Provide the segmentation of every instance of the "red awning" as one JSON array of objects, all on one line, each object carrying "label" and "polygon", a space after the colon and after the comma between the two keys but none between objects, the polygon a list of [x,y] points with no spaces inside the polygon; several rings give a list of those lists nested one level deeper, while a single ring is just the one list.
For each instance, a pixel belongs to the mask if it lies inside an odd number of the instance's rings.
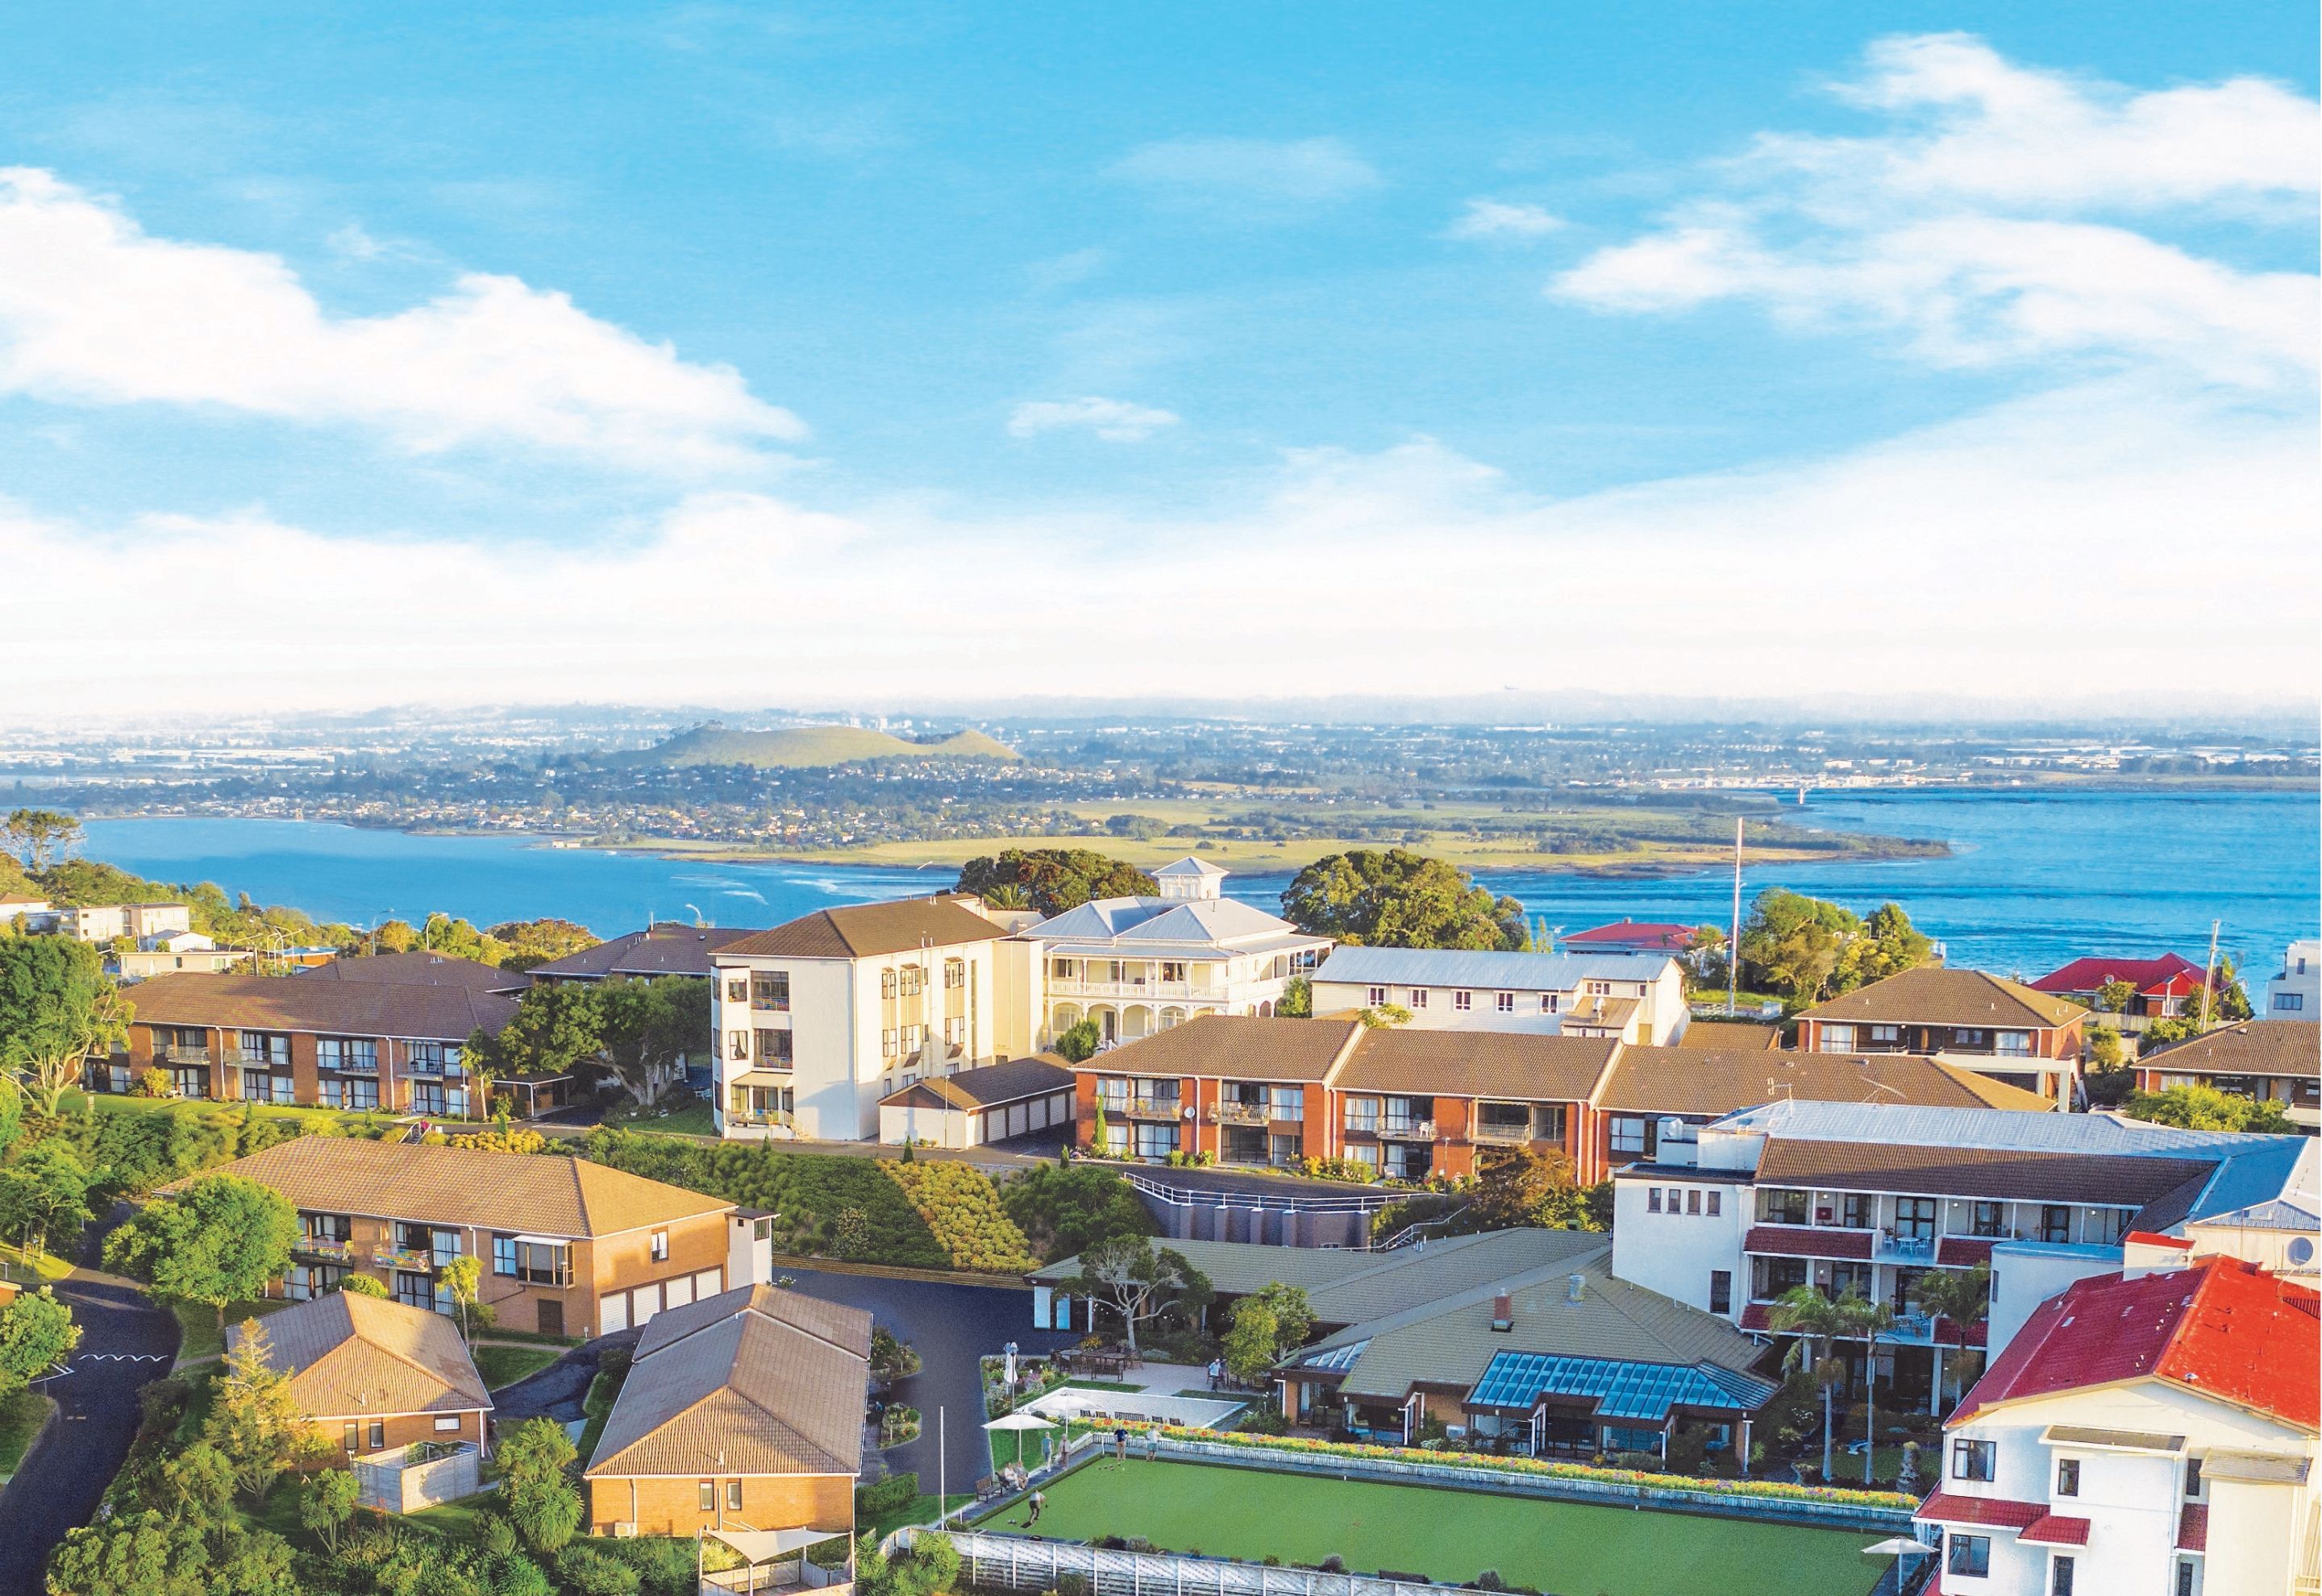
[{"label": "red awning", "polygon": [[2019,1542],[2053,1546],[2085,1546],[2089,1539],[2090,1521],[2085,1518],[2062,1517],[2049,1513],[2023,1528],[2019,1536]]},{"label": "red awning", "polygon": [[1744,1247],[1746,1252],[1799,1257],[1867,1260],[1872,1256],[1873,1236],[1869,1231],[1824,1227],[1810,1228],[1786,1227],[1755,1226],[1745,1236]]},{"label": "red awning", "polygon": [[1914,1518],[1934,1523],[1960,1524],[2021,1531],[2050,1516],[2046,1503],[1962,1494],[1939,1491],[1922,1502]]}]

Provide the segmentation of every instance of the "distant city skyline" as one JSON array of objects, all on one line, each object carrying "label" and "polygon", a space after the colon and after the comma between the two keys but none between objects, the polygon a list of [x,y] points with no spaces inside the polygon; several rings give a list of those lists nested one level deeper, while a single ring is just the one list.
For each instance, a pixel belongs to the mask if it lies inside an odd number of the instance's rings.
[{"label": "distant city skyline", "polygon": [[1047,16],[891,5],[840,12],[409,7],[383,19],[28,16],[0,119],[0,568],[11,594],[0,720],[564,701],[921,707],[1041,700],[1281,705],[1590,694],[1606,704],[1996,707],[2029,716],[2299,713],[2322,679],[2322,488],[2316,464],[2317,22],[2309,8],[2232,5],[2136,15],[2072,4],[2040,8],[1675,7],[1607,14],[1306,7]]}]

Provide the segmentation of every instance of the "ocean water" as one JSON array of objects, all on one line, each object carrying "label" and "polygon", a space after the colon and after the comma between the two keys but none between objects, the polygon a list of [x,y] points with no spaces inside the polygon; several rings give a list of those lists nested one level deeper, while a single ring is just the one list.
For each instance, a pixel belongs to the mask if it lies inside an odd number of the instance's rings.
[{"label": "ocean water", "polygon": [[[1867,910],[1893,898],[1961,964],[2031,977],[2081,953],[2147,954],[2171,949],[2200,959],[2214,919],[2221,923],[2219,948],[2261,980],[2291,938],[2317,935],[2322,906],[2322,794],[2170,789],[2104,792],[1901,792],[1815,797],[1787,816],[1805,825],[1950,841],[1947,859],[1750,866],[1743,897],[1779,885]],[[211,880],[261,901],[292,903],[321,919],[360,924],[442,910],[480,924],[555,914],[611,935],[656,917],[763,927],[827,906],[934,891],[951,884],[951,871],[772,862],[738,864],[544,846],[517,837],[417,835],[304,822],[198,818],[92,820],[87,853],[161,880]],[[1621,918],[1723,923],[1730,910],[1731,873],[1716,870],[1653,878],[1593,877],[1545,871],[1486,872],[1484,883],[1565,931]],[[1230,894],[1274,908],[1287,875],[1231,877]]]}]

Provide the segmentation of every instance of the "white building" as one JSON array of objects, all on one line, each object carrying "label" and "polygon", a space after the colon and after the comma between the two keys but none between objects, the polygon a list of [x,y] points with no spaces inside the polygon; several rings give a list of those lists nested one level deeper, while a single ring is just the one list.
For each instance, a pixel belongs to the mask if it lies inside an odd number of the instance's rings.
[{"label": "white building", "polygon": [[221,948],[207,935],[186,930],[143,936],[136,949],[124,951],[111,956],[122,980],[133,982],[159,975],[189,971],[200,973],[224,973],[252,957],[251,949]]},{"label": "white building", "polygon": [[1456,1029],[1613,1037],[1635,1045],[1668,1045],[1682,1035],[1689,1019],[1681,965],[1667,953],[1625,953],[1569,954],[1344,946],[1333,949],[1313,977],[1313,1009],[1317,1014],[1392,1005],[1409,1010],[1413,1029]]},{"label": "white building", "polygon": [[2322,1019],[2322,940],[2302,940],[2291,943],[2286,950],[2281,969],[2266,983],[2261,1011],[2262,1017]]},{"label": "white building", "polygon": [[106,943],[123,937],[139,940],[190,930],[189,908],[185,904],[147,903],[143,904],[87,906],[50,910],[45,929],[89,944]]},{"label": "white building", "polygon": [[711,953],[714,1030],[720,1041],[714,1115],[721,1135],[739,1137],[796,1136],[864,1141],[880,1134],[879,1102],[913,1081],[1028,1053],[1034,972],[1028,951],[1004,944],[1002,927],[981,914],[975,898],[948,896],[830,908],[727,944]]},{"label": "white building", "polygon": [[1330,939],[1307,935],[1277,916],[1221,896],[1226,871],[1189,856],[1154,871],[1160,895],[1096,899],[1028,926],[1019,935],[1044,975],[1045,995],[1038,1045],[1045,1047],[1084,1018],[1096,1020],[1103,1044],[1132,1041],[1205,1014],[1271,1016],[1291,978],[1312,971],[1331,947]]},{"label": "white building", "polygon": [[2080,1281],[2040,1308],[1947,1422],[1942,1482],[1917,1512],[1922,1526],[1939,1534],[1942,1596],[2289,1596],[2317,1588],[2317,1308],[2316,1292],[2242,1261],[2218,1257],[2175,1269],[2124,1271]]},{"label": "white building", "polygon": [[[2258,1136],[2172,1129],[2093,1116],[1796,1099],[1745,1109],[1700,1127],[1692,1145],[1663,1139],[1660,1157],[1614,1172],[1615,1273],[1676,1300],[1729,1318],[1743,1330],[1769,1335],[1771,1304],[1792,1287],[1809,1285],[1834,1297],[1851,1290],[1890,1308],[1898,1322],[1879,1344],[1879,1391],[1934,1412],[2047,1300],[2080,1279],[2123,1268],[2125,1244],[2134,1232],[2181,1236],[2189,1223],[2272,1199],[2311,1182],[2313,1145],[2303,1135]],[[1912,1286],[1933,1269],[1968,1270],[1984,1263],[1992,1270],[1988,1318],[1966,1327],[1919,1313]],[[1850,1381],[1862,1378],[1864,1346],[1855,1345]]]},{"label": "white building", "polygon": [[51,907],[47,900],[23,895],[0,894],[0,922],[21,921],[27,929],[36,928],[47,923],[51,914]]}]

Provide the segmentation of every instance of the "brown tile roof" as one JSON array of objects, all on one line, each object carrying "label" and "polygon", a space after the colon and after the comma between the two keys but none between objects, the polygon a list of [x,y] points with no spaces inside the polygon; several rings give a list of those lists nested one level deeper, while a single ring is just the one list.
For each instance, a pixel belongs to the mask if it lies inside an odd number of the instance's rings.
[{"label": "brown tile roof", "polygon": [[2089,1011],[2078,1004],[1982,971],[1931,965],[1901,972],[1802,1012],[1800,1018],[1850,1023],[1918,1024],[1968,1027],[2061,1027],[2086,1016]]},{"label": "brown tile roof", "polygon": [[2322,1022],[2270,1019],[2244,1022],[2210,1032],[2191,1040],[2141,1055],[2136,1062],[2139,1068],[2189,1073],[2314,1076],[2322,1070]]},{"label": "brown tile roof", "polygon": [[1381,1028],[1367,1033],[1332,1084],[1342,1090],[1371,1090],[1460,1097],[1583,1101],[1589,1098],[1620,1045],[1615,1039],[1459,1030]]},{"label": "brown tile roof", "polygon": [[2122,1154],[2079,1155],[2052,1153],[1906,1145],[1809,1141],[1769,1136],[1757,1171],[1759,1185],[2141,1207],[2193,1180],[2205,1180],[2215,1167],[2209,1161]]},{"label": "brown tile roof", "polygon": [[[299,1209],[570,1237],[600,1236],[729,1210],[733,1203],[562,1154],[513,1154],[307,1135],[211,1170],[254,1180],[277,1190]],[[187,1184],[181,1181],[160,1189],[165,1196]]]},{"label": "brown tile roof", "polygon": [[[494,1406],[456,1327],[447,1317],[392,1300],[334,1292],[273,1313],[261,1321],[270,1368],[288,1373],[291,1393],[304,1411],[318,1419],[489,1409]],[[239,1347],[246,1333],[240,1325],[228,1327],[228,1345]]]},{"label": "brown tile roof", "polygon": [[535,980],[598,980],[614,976],[650,977],[670,975],[705,977],[711,973],[710,955],[746,938],[765,934],[747,927],[701,927],[665,921],[533,967],[528,975]]},{"label": "brown tile roof", "polygon": [[496,1034],[517,1011],[515,999],[473,991],[458,985],[381,983],[358,980],[183,973],[160,976],[138,984],[130,996],[135,1023],[461,1042],[477,1028]]},{"label": "brown tile roof", "polygon": [[1200,1017],[1071,1066],[1077,1072],[1311,1082],[1325,1081],[1346,1051],[1365,1031],[1359,1021],[1340,1018],[1297,1019],[1211,1015]]},{"label": "brown tile roof", "polygon": [[919,1093],[933,1106],[972,1110],[1071,1090],[1075,1080],[1070,1065],[1056,1055],[1043,1054],[960,1072],[948,1076],[928,1078],[882,1099],[882,1104],[899,1104]]},{"label": "brown tile roof", "polygon": [[1676,1044],[1678,1047],[1717,1051],[1771,1051],[1778,1046],[1781,1026],[1733,1020],[1692,1020]]},{"label": "brown tile roof", "polygon": [[867,1394],[870,1314],[759,1285],[741,1288],[658,1317],[649,1326],[587,1471],[589,1477],[855,1473],[860,1468],[862,1428]]},{"label": "brown tile roof", "polygon": [[1806,1100],[1892,1103],[1926,1107],[2005,1108],[2049,1112],[2054,1106],[2036,1095],[1920,1057],[1755,1052],[1710,1052],[1684,1047],[1624,1047],[1597,1098],[1598,1107],[1621,1111],[1719,1116],[1788,1097]]},{"label": "brown tile roof", "polygon": [[861,958],[914,951],[924,945],[945,946],[995,940],[1006,935],[1004,928],[953,898],[928,898],[835,907],[818,911],[766,931],[754,933],[718,950],[722,954],[837,959]]},{"label": "brown tile roof", "polygon": [[529,982],[526,974],[459,956],[420,951],[339,957],[299,971],[294,979],[304,980],[335,980],[415,986],[454,986],[475,993],[499,994],[520,992]]}]

